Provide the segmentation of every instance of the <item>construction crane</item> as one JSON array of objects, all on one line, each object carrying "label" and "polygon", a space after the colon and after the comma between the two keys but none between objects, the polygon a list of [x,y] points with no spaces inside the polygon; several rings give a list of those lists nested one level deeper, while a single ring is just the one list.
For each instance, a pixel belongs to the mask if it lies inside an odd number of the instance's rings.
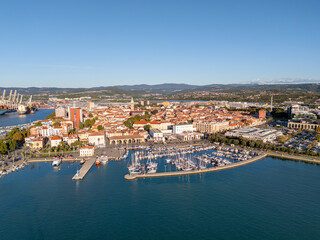
[{"label": "construction crane", "polygon": [[15,102],[17,91],[16,89],[14,92],[14,94],[12,100],[13,105]]},{"label": "construction crane", "polygon": [[5,98],[6,90],[4,88],[3,93],[2,100],[2,104],[5,104]]},{"label": "construction crane", "polygon": [[10,104],[11,99],[12,95],[12,90],[10,90],[10,92],[8,100],[8,104]]}]

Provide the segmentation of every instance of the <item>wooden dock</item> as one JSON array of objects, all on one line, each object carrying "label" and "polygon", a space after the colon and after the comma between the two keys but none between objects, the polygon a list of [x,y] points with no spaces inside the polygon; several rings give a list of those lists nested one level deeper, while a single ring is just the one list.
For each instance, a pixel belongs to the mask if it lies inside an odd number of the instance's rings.
[{"label": "wooden dock", "polygon": [[83,164],[81,169],[79,170],[79,174],[77,173],[73,176],[72,180],[82,180],[85,176],[87,173],[91,168],[95,162],[95,158],[89,158],[91,159],[87,159],[85,163]]}]

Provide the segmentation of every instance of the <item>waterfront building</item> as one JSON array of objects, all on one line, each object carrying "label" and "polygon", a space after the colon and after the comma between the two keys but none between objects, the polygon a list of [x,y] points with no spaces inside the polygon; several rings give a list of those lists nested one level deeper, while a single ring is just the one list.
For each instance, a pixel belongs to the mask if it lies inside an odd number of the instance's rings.
[{"label": "waterfront building", "polygon": [[140,143],[141,143],[145,142],[146,136],[147,135],[137,134],[129,134],[131,135],[126,135],[114,136],[108,137],[109,143],[113,145],[122,144]]},{"label": "waterfront building", "polygon": [[83,146],[85,147],[81,147],[80,150],[80,157],[89,157],[94,156],[94,147],[92,146]]},{"label": "waterfront building", "polygon": [[149,133],[153,140],[157,142],[159,141],[163,141],[164,137],[162,131],[161,131],[158,129],[151,129],[150,128]]}]

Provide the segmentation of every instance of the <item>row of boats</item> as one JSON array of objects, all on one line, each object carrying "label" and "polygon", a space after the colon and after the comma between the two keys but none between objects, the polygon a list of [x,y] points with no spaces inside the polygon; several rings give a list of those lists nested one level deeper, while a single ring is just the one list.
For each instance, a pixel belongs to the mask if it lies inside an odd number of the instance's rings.
[{"label": "row of boats", "polygon": [[151,158],[148,159],[146,164],[141,164],[141,163],[138,159],[139,152],[134,152],[131,156],[131,162],[129,166],[128,165],[128,170],[131,175],[134,174],[138,175],[141,174],[149,174],[156,173],[157,171],[157,169],[158,163],[152,161]]},{"label": "row of boats", "polygon": [[6,176],[8,174],[16,172],[21,169],[24,169],[27,164],[28,163],[24,162],[18,165],[15,164],[11,165],[11,167],[7,169],[4,169],[0,170],[0,177]]},{"label": "row of boats", "polygon": [[104,165],[108,163],[109,160],[107,155],[101,155],[96,157],[96,161],[95,163],[98,168],[100,165],[100,164],[104,164]]},{"label": "row of boats", "polygon": [[[181,148],[174,148],[172,147],[168,148],[144,149],[139,151],[135,151],[132,155],[131,163],[128,167],[130,174],[142,174],[155,173],[157,170],[157,163],[151,161],[153,159],[159,159],[165,157],[166,164],[171,164],[178,171],[183,171],[202,170],[208,167],[220,167],[232,164],[235,161],[245,161],[259,155],[257,152],[241,149],[216,145],[209,145],[205,146],[192,146]],[[195,155],[192,153],[206,151],[206,153]],[[139,161],[147,160],[145,166]],[[208,150],[212,150],[212,152],[208,152]]]}]

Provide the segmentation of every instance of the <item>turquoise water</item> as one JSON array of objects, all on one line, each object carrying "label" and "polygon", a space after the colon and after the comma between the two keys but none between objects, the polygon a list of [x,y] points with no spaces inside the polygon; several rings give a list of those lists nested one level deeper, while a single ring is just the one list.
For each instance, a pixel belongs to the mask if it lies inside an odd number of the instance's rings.
[{"label": "turquoise water", "polygon": [[300,239],[319,239],[320,235],[320,181],[319,166],[298,162],[267,158],[248,165],[223,171],[199,175],[126,181],[122,178],[126,172],[127,161],[109,162],[107,166],[93,167],[83,181],[78,182],[70,180],[79,167],[78,163],[62,165],[60,170],[54,170],[49,163],[35,164],[32,170],[30,165],[25,169],[0,179],[0,239],[152,239]]},{"label": "turquoise water", "polygon": [[0,127],[10,126],[14,126],[19,124],[23,124],[30,123],[34,121],[43,120],[55,110],[53,109],[40,109],[39,111],[35,111],[35,113],[33,114],[26,114],[20,115],[16,112],[9,112],[3,115],[0,115]]}]

